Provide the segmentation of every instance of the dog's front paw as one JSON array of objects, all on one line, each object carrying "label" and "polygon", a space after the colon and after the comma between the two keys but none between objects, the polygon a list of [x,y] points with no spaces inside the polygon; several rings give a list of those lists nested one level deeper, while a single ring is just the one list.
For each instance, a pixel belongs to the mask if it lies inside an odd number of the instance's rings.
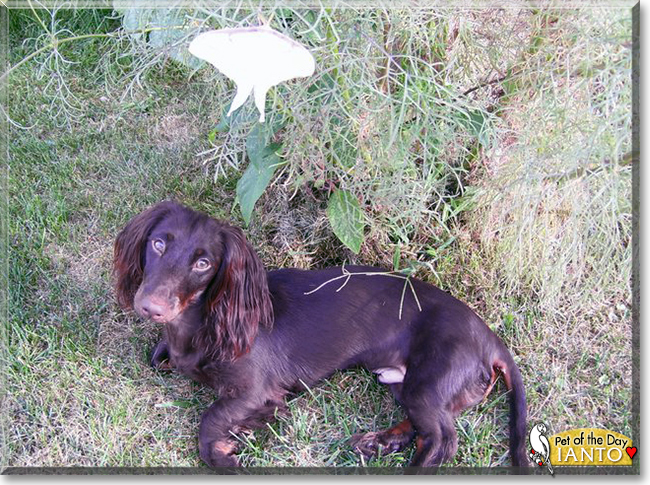
[{"label": "dog's front paw", "polygon": [[157,370],[164,371],[168,371],[173,369],[169,353],[169,348],[167,343],[164,339],[157,344],[152,352],[150,363],[153,368]]},{"label": "dog's front paw", "polygon": [[230,441],[216,441],[206,444],[199,443],[200,458],[211,468],[235,467],[239,467],[240,465],[237,459],[234,455],[235,449],[235,444]]}]

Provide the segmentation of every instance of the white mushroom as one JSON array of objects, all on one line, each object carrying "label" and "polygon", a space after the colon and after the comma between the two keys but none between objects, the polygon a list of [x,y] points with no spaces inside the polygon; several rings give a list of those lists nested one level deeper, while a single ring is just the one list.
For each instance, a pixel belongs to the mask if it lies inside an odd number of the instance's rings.
[{"label": "white mushroom", "polygon": [[260,114],[260,123],[265,120],[265,100],[267,91],[273,86],[290,79],[311,76],[316,68],[313,56],[304,46],[267,26],[254,27],[215,30],[200,34],[190,43],[189,50],[191,54],[212,64],[226,76],[236,83],[237,91],[227,115],[229,116],[247,100],[253,91],[255,104]]}]

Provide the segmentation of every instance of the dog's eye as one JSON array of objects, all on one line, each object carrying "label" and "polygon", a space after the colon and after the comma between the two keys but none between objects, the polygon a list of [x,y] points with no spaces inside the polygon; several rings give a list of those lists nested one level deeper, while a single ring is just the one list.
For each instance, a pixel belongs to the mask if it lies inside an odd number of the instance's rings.
[{"label": "dog's eye", "polygon": [[153,240],[152,241],[152,246],[155,251],[160,254],[164,253],[165,247],[165,242],[161,239],[155,239]]},{"label": "dog's eye", "polygon": [[194,264],[194,269],[198,271],[205,271],[210,268],[211,265],[209,260],[205,258],[199,258]]}]

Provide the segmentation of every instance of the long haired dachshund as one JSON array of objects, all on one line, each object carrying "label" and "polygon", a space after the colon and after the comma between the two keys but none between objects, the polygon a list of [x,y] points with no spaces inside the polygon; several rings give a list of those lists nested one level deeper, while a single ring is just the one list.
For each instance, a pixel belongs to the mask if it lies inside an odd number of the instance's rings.
[{"label": "long haired dachshund", "polygon": [[157,368],[171,367],[217,391],[220,398],[203,414],[199,431],[199,456],[211,467],[237,467],[233,434],[260,426],[284,405],[284,395],[312,385],[340,369],[362,365],[377,374],[380,382],[388,385],[408,418],[388,430],[353,436],[353,447],[368,457],[380,450],[399,451],[415,439],[416,447],[411,466],[435,467],[452,459],[458,447],[454,419],[463,410],[478,403],[489,393],[499,375],[504,378],[510,397],[510,451],[514,466],[526,466],[526,400],[521,374],[503,343],[468,306],[432,285],[375,268],[354,266],[311,271],[285,269],[267,272],[240,229],[173,202],[162,202],[135,216],[118,235],[113,252],[118,304],[162,325],[164,338],[154,349],[150,363]]}]

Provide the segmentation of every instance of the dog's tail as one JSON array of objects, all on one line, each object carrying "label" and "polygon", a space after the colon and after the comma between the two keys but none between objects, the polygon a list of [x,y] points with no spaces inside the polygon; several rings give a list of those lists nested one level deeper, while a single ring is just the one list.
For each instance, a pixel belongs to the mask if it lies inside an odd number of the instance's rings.
[{"label": "dog's tail", "polygon": [[527,417],[526,396],[522,376],[509,351],[501,343],[499,354],[494,364],[494,368],[500,372],[504,379],[505,383],[510,395],[510,447],[513,467],[528,467],[530,464],[527,454],[527,425],[526,421]]}]

